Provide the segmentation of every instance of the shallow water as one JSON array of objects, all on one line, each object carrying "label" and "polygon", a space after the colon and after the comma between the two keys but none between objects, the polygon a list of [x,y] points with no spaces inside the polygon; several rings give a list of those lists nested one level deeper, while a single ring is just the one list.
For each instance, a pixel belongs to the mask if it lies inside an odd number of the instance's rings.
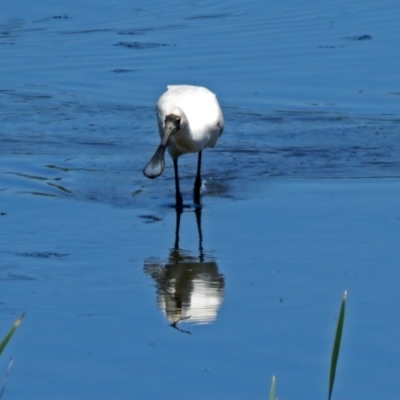
[{"label": "shallow water", "polygon": [[[14,359],[6,390],[7,398],[232,398],[267,398],[271,375],[278,375],[278,398],[301,398],[306,381],[310,398],[326,396],[330,354],[341,295],[347,288],[350,297],[334,396],[348,398],[398,397],[399,349],[397,342],[399,302],[397,283],[400,181],[399,142],[400,59],[398,55],[400,6],[395,2],[298,2],[267,4],[260,2],[186,3],[74,2],[63,5],[43,1],[5,4],[0,21],[0,197],[1,256],[0,267],[0,319],[4,331],[23,310],[27,317],[0,361],[5,369],[9,355]],[[174,209],[173,170],[169,159],[164,176],[150,182],[140,172],[158,145],[154,104],[168,83],[203,84],[218,93],[227,127],[216,148],[203,153],[203,211],[186,208],[179,220]],[[184,201],[190,205],[196,158],[188,155],[180,160]]]}]

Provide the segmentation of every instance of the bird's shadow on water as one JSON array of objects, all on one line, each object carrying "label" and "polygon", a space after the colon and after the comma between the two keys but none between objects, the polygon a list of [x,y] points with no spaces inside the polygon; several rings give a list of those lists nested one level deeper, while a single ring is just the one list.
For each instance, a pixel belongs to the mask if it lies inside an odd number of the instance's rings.
[{"label": "bird's shadow on water", "polygon": [[168,260],[164,263],[158,258],[152,257],[144,260],[144,272],[154,280],[156,289],[156,301],[160,310],[165,314],[171,326],[181,332],[191,334],[191,332],[180,328],[177,323],[184,322],[190,322],[194,324],[209,324],[215,321],[224,296],[225,281],[223,275],[219,273],[218,266],[215,257],[207,255],[203,247],[203,237],[201,225],[202,211],[200,207],[196,207],[193,214],[195,215],[198,235],[198,250],[195,254],[180,247],[180,238],[181,218],[183,214],[188,215],[193,213],[184,213],[180,210],[176,210],[176,221],[174,245],[169,251]]}]

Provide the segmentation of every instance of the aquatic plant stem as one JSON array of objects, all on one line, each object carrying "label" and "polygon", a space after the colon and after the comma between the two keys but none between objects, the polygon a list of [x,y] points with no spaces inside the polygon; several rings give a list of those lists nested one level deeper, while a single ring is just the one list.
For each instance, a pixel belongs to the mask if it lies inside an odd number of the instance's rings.
[{"label": "aquatic plant stem", "polygon": [[276,382],[276,378],[274,375],[272,378],[271,387],[270,391],[269,400],[275,400],[275,394]]},{"label": "aquatic plant stem", "polygon": [[12,327],[8,333],[4,338],[0,344],[0,356],[7,345],[14,333],[21,323],[25,313],[23,313],[15,322]]},{"label": "aquatic plant stem", "polygon": [[330,373],[328,400],[330,400],[332,393],[335,379],[336,371],[337,364],[340,350],[341,339],[343,330],[345,314],[345,308],[347,296],[347,291],[345,291],[343,297],[340,310],[337,326],[335,339],[334,341],[334,345],[332,353]]}]

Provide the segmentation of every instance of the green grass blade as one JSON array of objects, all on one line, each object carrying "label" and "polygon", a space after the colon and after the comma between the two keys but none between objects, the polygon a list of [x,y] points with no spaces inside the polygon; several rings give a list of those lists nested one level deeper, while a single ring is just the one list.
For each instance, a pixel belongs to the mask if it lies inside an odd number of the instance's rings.
[{"label": "green grass blade", "polygon": [[24,314],[22,314],[15,322],[12,327],[8,333],[4,338],[0,344],[0,356],[7,345],[10,340],[21,323],[24,316]]},{"label": "green grass blade", "polygon": [[328,400],[330,400],[332,393],[335,379],[337,363],[338,362],[341,340],[344,324],[345,312],[345,308],[347,296],[347,291],[345,291],[343,297],[341,305],[340,312],[337,325],[336,333],[332,355],[330,372],[329,389]]},{"label": "green grass blade", "polygon": [[275,400],[275,395],[276,379],[274,375],[272,378],[271,388],[270,393],[269,400]]}]

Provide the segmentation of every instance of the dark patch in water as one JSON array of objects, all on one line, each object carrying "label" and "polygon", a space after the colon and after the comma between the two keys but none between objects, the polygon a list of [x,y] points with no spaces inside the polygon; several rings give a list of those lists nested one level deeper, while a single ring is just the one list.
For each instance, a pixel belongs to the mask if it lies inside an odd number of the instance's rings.
[{"label": "dark patch in water", "polygon": [[116,33],[119,35],[144,35],[144,30],[140,31],[142,30],[128,30],[124,31],[120,31]]},{"label": "dark patch in water", "polygon": [[61,167],[54,165],[46,165],[47,168],[60,170],[64,172],[69,172],[70,170],[69,168]]},{"label": "dark patch in water", "polygon": [[27,174],[15,172],[9,172],[6,174],[15,175],[21,177],[22,177],[35,180],[48,180],[48,178]]},{"label": "dark patch in water", "polygon": [[9,274],[5,277],[0,277],[0,280],[3,281],[13,280],[24,281],[35,281],[38,279],[29,276],[13,274]]},{"label": "dark patch in water", "polygon": [[114,69],[112,70],[111,71],[111,72],[119,74],[120,73],[127,73],[136,71],[140,71],[137,69]]},{"label": "dark patch in water", "polygon": [[[154,201],[164,208],[169,201],[174,209],[172,163],[168,157],[166,175],[152,185],[142,177],[141,170],[156,140],[154,108],[106,103],[85,103],[69,97],[58,100],[55,96],[44,99],[36,96],[46,96],[48,88],[35,85],[32,90],[25,88],[22,92],[0,89],[0,99],[3,105],[10,106],[0,132],[1,152],[5,157],[5,166],[0,176],[5,178],[0,188],[17,194],[24,193],[30,195],[104,202],[120,207],[141,205],[145,206]],[[223,107],[227,127],[234,127],[234,133],[223,135],[215,149],[204,151],[204,203],[213,198],[241,198],[252,195],[260,179],[271,177],[301,177],[305,178],[371,176],[398,176],[400,169],[396,157],[400,146],[396,135],[399,125],[398,115],[388,117],[373,115],[354,117],[343,112],[309,109],[294,109],[248,110],[238,107]],[[182,187],[184,198],[190,203],[195,165],[193,156],[182,156]],[[47,182],[60,185],[51,188]],[[18,174],[9,175],[11,171]]]},{"label": "dark patch in water", "polygon": [[39,258],[47,259],[50,258],[63,258],[69,255],[68,253],[47,252],[22,252],[20,253],[14,253],[18,256],[26,257]]},{"label": "dark patch in water", "polygon": [[30,98],[35,99],[50,99],[53,97],[49,95],[32,95],[34,96],[30,96]]},{"label": "dark patch in water", "polygon": [[218,181],[214,181],[207,184],[205,192],[203,193],[203,197],[205,196],[209,196],[213,197],[214,196],[226,198],[231,198],[232,196],[229,192],[230,187],[225,183],[227,182]]},{"label": "dark patch in water", "polygon": [[143,192],[143,189],[138,189],[131,193],[132,197],[133,197]]},{"label": "dark patch in water", "polygon": [[358,35],[345,37],[344,39],[349,40],[355,41],[359,41],[372,40],[372,36],[367,34],[363,34],[365,35]]},{"label": "dark patch in water", "polygon": [[48,185],[54,187],[63,192],[63,193],[72,194],[72,191],[71,191],[60,185],[57,185],[50,182],[47,182]]},{"label": "dark patch in water", "polygon": [[108,32],[112,31],[115,29],[108,28],[105,28],[101,29],[92,29],[88,30],[70,31],[66,31],[60,32],[58,33],[64,35],[73,34],[86,34]]},{"label": "dark patch in water", "polygon": [[58,14],[60,15],[55,15],[40,19],[32,21],[35,23],[43,22],[47,22],[53,20],[68,20],[72,18],[67,14]]},{"label": "dark patch in water", "polygon": [[134,42],[120,42],[115,44],[115,46],[119,46],[124,47],[131,49],[146,49],[163,47],[170,46],[169,44],[157,43],[152,43]]},{"label": "dark patch in water", "polygon": [[61,15],[52,16],[51,19],[62,19],[67,20],[65,19],[70,19],[69,15],[65,14]]},{"label": "dark patch in water", "polygon": [[140,215],[139,218],[141,218],[145,220],[147,221],[145,222],[157,222],[162,221],[162,218],[152,215]]},{"label": "dark patch in water", "polygon": [[78,142],[76,143],[81,145],[98,146],[111,146],[115,145],[114,143],[106,142]]},{"label": "dark patch in water", "polygon": [[181,28],[185,26],[186,25],[181,24],[180,25],[176,25],[158,26],[154,27],[140,28],[128,30],[124,30],[118,31],[119,36],[120,35],[142,35],[150,31],[168,30],[170,29]]},{"label": "dark patch in water", "polygon": [[190,20],[207,19],[214,19],[227,17],[233,15],[230,13],[222,13],[220,14],[211,14],[199,15],[185,18],[186,20]]},{"label": "dark patch in water", "polygon": [[343,46],[327,45],[322,45],[318,46],[318,48],[323,49],[330,49],[343,48]]},{"label": "dark patch in water", "polygon": [[34,191],[22,191],[21,194],[31,194],[36,196],[49,197],[57,197],[56,195],[42,192]]}]

